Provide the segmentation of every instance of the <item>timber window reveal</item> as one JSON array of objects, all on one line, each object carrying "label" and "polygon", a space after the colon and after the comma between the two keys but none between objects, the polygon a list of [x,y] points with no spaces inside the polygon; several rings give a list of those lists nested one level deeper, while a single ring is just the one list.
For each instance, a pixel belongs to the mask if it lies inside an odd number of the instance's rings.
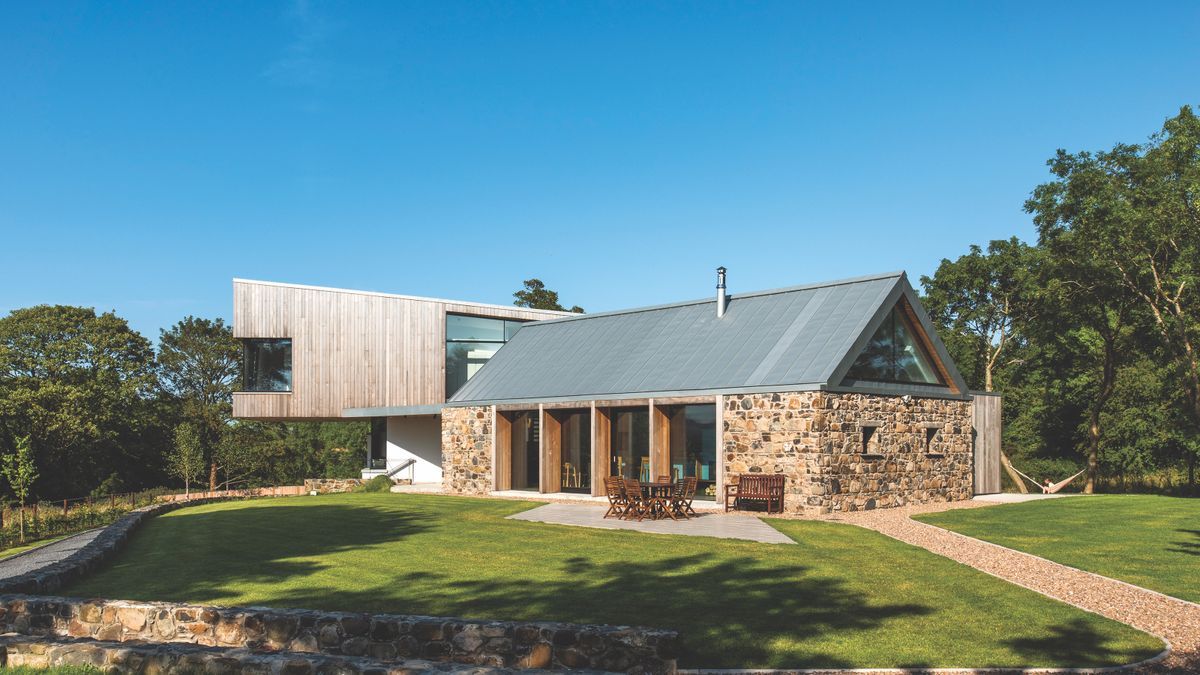
[{"label": "timber window reveal", "polygon": [[851,379],[884,382],[944,385],[931,357],[917,337],[918,332],[898,304],[886,318],[848,371],[846,376]]},{"label": "timber window reveal", "polygon": [[292,388],[292,339],[287,339],[243,339],[243,390],[247,392],[290,392]]}]

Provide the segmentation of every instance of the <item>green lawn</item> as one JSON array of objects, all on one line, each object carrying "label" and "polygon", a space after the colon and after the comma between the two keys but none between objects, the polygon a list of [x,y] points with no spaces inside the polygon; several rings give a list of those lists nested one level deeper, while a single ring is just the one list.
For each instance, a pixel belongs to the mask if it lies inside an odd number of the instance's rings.
[{"label": "green lawn", "polygon": [[1148,495],[1097,495],[1029,502],[976,509],[956,510],[918,516],[919,520],[984,540],[1040,556],[1061,563],[1114,578],[1193,602],[1200,602],[1200,500]]},{"label": "green lawn", "polygon": [[148,522],[112,566],[66,591],[72,595],[444,615],[486,618],[637,624],[681,629],[685,646],[684,665],[698,667],[1086,666],[1131,662],[1159,652],[1161,641],[1114,622],[1070,608],[927,552],[859,528],[831,523],[777,520],[771,523],[801,544],[796,546],[579,528],[506,520],[502,517],[532,507],[526,502],[393,494],[354,494],[214,504],[174,511]]}]

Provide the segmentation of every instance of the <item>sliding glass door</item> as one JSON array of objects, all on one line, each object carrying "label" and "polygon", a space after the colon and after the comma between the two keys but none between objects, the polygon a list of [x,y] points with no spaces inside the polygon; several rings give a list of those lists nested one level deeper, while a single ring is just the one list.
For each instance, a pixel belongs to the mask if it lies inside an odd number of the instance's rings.
[{"label": "sliding glass door", "polygon": [[611,410],[611,428],[610,475],[645,481],[650,481],[649,430],[649,412],[646,406],[635,408],[615,408]]},{"label": "sliding glass door", "polygon": [[560,438],[561,466],[560,489],[564,492],[591,493],[591,417],[590,410],[557,411],[553,413],[560,424]]},{"label": "sliding glass door", "polygon": [[697,477],[696,497],[713,499],[715,494],[717,454],[716,441],[716,409],[714,404],[667,406],[670,429],[670,468],[672,477],[677,480],[686,477]]}]

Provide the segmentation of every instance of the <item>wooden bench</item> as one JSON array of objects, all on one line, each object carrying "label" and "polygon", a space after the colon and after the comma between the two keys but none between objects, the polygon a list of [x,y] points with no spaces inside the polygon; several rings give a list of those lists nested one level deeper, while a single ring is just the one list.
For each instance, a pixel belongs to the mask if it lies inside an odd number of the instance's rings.
[{"label": "wooden bench", "polygon": [[738,509],[747,502],[760,503],[765,501],[768,513],[783,513],[785,475],[742,474],[734,477],[736,482],[725,485],[725,512],[730,511],[730,503],[732,499],[734,510]]}]

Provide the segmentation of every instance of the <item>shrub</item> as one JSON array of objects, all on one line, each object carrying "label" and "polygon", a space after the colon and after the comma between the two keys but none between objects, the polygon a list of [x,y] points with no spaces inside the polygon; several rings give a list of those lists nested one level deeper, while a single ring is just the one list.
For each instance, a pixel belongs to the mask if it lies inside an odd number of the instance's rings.
[{"label": "shrub", "polygon": [[356,488],[355,492],[389,492],[394,482],[388,476],[380,475],[372,478]]}]

